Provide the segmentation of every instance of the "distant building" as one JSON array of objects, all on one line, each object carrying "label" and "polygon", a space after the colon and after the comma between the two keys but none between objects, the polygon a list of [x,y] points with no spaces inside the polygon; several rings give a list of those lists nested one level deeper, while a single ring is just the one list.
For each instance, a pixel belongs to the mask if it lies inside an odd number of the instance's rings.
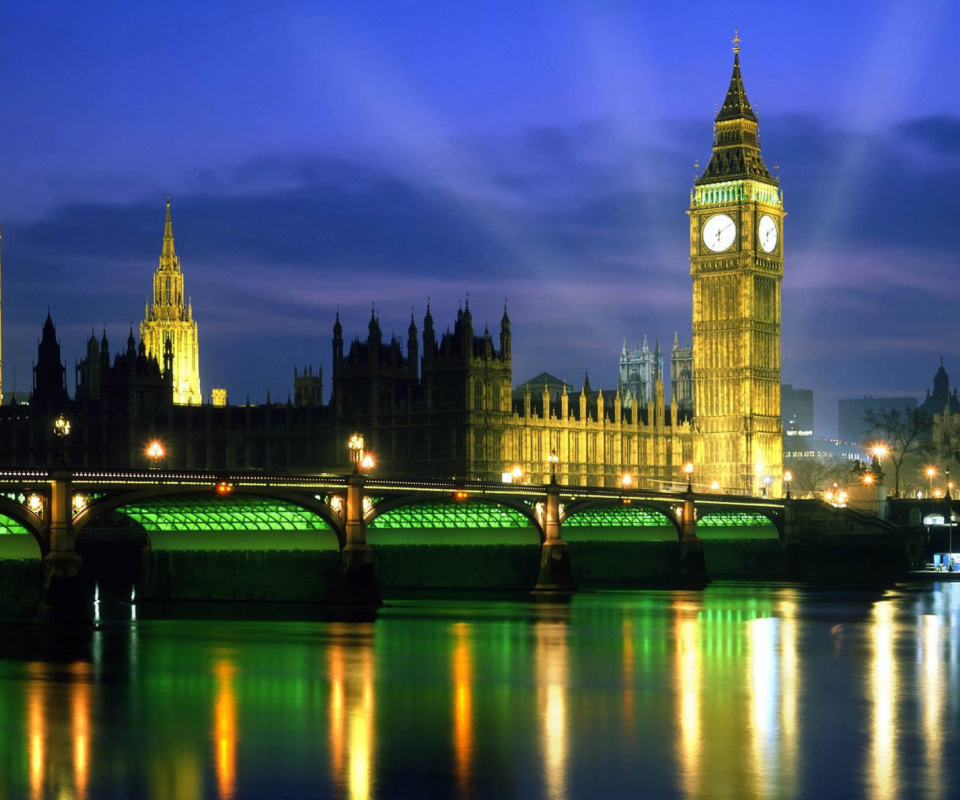
[{"label": "distant building", "polygon": [[934,416],[946,414],[951,415],[960,414],[960,398],[958,398],[956,388],[951,394],[949,386],[949,377],[946,372],[941,357],[939,368],[934,377],[934,387],[932,392],[928,389],[926,397],[920,407],[926,412],[929,418],[933,420]]},{"label": "distant building", "polygon": [[789,384],[781,384],[781,414],[783,427],[786,435],[791,436],[813,436],[813,390],[796,388]]},{"label": "distant building", "polygon": [[826,460],[834,458],[849,462],[856,460],[863,461],[867,458],[861,445],[841,440],[812,436],[801,436],[785,437],[783,454],[785,463],[789,464],[792,460],[807,459],[815,459]]},{"label": "distant building", "polygon": [[[619,370],[619,389],[622,395],[624,408],[632,408],[635,402],[643,407],[655,399],[656,382],[663,373],[664,361],[658,337],[653,349],[649,349],[648,338],[644,335],[642,347],[638,341],[633,350],[629,350],[625,337],[620,355]],[[678,335],[675,331],[670,357],[670,379],[671,399],[675,399],[680,410],[690,414],[693,409],[693,350],[690,342],[684,347],[680,346]]]},{"label": "distant building", "polygon": [[861,443],[868,432],[868,427],[864,420],[864,415],[869,411],[889,410],[894,408],[904,410],[917,408],[918,404],[916,398],[910,397],[866,397],[861,399],[848,399],[839,401],[839,413],[838,438],[845,442]]},{"label": "distant building", "polygon": [[653,398],[655,383],[663,371],[663,360],[658,337],[653,351],[649,348],[646,334],[643,339],[642,348],[638,343],[632,351],[628,350],[626,337],[624,340],[620,356],[619,369],[620,390],[622,394],[623,406],[629,409],[636,403],[640,406],[644,406]]}]

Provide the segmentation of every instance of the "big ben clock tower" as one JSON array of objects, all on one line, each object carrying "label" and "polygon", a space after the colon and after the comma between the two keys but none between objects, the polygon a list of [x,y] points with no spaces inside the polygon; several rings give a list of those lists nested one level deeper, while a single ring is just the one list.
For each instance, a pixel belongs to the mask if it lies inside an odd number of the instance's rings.
[{"label": "big ben clock tower", "polygon": [[690,256],[693,291],[694,460],[703,481],[716,481],[726,490],[750,494],[779,493],[782,474],[782,429],[780,411],[781,356],[781,283],[783,271],[783,207],[778,178],[773,177],[763,162],[757,132],[758,118],[749,104],[740,73],[739,36],[735,34],[733,72],[725,100],[715,119],[713,150],[708,166],[695,182],[690,209]]}]

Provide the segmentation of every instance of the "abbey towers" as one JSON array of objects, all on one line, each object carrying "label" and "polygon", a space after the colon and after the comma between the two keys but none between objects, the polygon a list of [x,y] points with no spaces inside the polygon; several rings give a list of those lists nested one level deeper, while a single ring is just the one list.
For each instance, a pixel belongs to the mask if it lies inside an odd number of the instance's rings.
[{"label": "abbey towers", "polygon": [[734,35],[734,68],[724,103],[716,116],[712,156],[704,172],[696,179],[690,203],[690,265],[693,288],[694,464],[707,471],[726,490],[747,494],[780,493],[782,462],[782,429],[780,413],[781,355],[781,283],[783,272],[783,207],[779,181],[764,164],[757,131],[759,122],[747,98],[740,72],[738,35]]},{"label": "abbey towers", "polygon": [[193,320],[192,303],[184,297],[184,281],[179,259],[175,252],[169,199],[168,197],[162,250],[153,283],[153,303],[146,306],[144,319],[141,325],[141,340],[145,344],[147,355],[155,358],[163,366],[165,345],[169,342],[173,353],[173,387],[174,403],[185,405],[200,405],[202,401],[199,376],[198,341],[197,323]]}]

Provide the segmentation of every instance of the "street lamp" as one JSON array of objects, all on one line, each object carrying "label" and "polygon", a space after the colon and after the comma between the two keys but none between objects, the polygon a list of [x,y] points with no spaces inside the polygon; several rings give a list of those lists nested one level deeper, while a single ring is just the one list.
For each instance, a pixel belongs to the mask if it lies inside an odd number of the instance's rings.
[{"label": "street lamp", "polygon": [[518,465],[514,465],[511,471],[512,481],[516,483],[521,481],[523,474],[522,468]]},{"label": "street lamp", "polygon": [[365,453],[359,463],[359,470],[366,474],[374,469],[375,465],[375,459],[371,453]]},{"label": "street lamp", "polygon": [[152,440],[148,445],[146,449],[146,455],[150,462],[150,466],[151,470],[158,470],[159,461],[165,457],[165,449],[159,440]]},{"label": "street lamp", "polygon": [[694,470],[694,466],[692,462],[687,462],[683,469],[687,476],[688,483],[687,488],[687,493],[692,493],[692,475]]},{"label": "street lamp", "polygon": [[947,488],[946,492],[948,528],[948,571],[953,571],[952,546],[952,507],[951,490],[953,487],[953,483],[949,481],[950,470],[946,467],[945,472],[945,477],[947,480]]},{"label": "street lamp", "polygon": [[793,479],[792,471],[784,471],[783,480],[786,486],[786,494],[785,496],[787,500],[791,499],[790,489],[790,485]]},{"label": "street lamp", "polygon": [[871,472],[866,472],[863,476],[863,483],[867,485],[873,485],[875,482],[877,486],[877,509],[878,517],[881,517],[880,482],[880,478]]},{"label": "street lamp", "polygon": [[358,433],[353,433],[348,441],[348,450],[350,454],[350,458],[354,466],[355,472],[359,473],[361,462],[364,456],[364,439],[362,434]]},{"label": "street lamp", "polygon": [[929,488],[928,497],[932,497],[933,495],[932,481],[937,472],[936,468],[934,466],[930,466],[925,469],[925,473],[928,478],[929,482]]},{"label": "street lamp", "polygon": [[555,450],[552,450],[548,458],[550,469],[551,484],[557,484],[557,479],[556,474],[559,458]]},{"label": "street lamp", "polygon": [[631,489],[633,484],[633,480],[631,475],[629,473],[625,473],[621,478],[620,482],[622,489],[627,490]]},{"label": "street lamp", "polygon": [[720,491],[720,485],[717,480],[713,480],[711,484],[711,491],[715,493]]},{"label": "street lamp", "polygon": [[59,441],[59,457],[60,465],[63,466],[66,464],[65,448],[65,439],[70,434],[71,426],[69,421],[61,413],[54,423],[54,432]]}]

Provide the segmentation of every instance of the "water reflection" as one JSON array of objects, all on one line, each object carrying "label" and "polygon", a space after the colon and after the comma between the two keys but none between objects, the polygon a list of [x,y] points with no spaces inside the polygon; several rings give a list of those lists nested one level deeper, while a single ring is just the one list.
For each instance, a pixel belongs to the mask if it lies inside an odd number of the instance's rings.
[{"label": "water reflection", "polygon": [[938,616],[926,615],[921,618],[922,655],[920,663],[921,671],[918,682],[922,714],[925,763],[924,785],[929,798],[945,797],[943,777],[947,765],[943,761],[944,729],[944,705],[948,688],[944,680],[941,647],[942,628]]},{"label": "water reflection", "polygon": [[959,750],[960,701],[952,690],[960,680],[955,628],[959,584],[877,595],[816,595],[787,588],[713,587],[702,593],[603,594],[577,598],[563,612],[514,603],[445,605],[422,602],[385,610],[375,623],[139,623],[99,629],[87,654],[94,660],[38,657],[33,652],[0,658],[0,769],[0,798],[80,800],[109,796],[173,800],[212,796],[224,800],[307,795],[368,800],[386,791],[457,798],[526,797],[559,800],[598,796],[788,798],[816,796],[827,784],[845,797],[950,799],[952,755]]},{"label": "water reflection", "polygon": [[73,743],[73,757],[75,796],[80,800],[86,797],[89,777],[89,767],[91,736],[90,703],[91,686],[90,679],[90,664],[86,662],[76,662],[72,665],[71,698],[71,732]]},{"label": "water reflection", "polygon": [[229,656],[224,655],[218,658],[213,665],[216,687],[213,712],[214,729],[212,734],[214,746],[214,762],[217,779],[218,795],[221,800],[232,800],[236,787],[237,711],[236,688],[236,668]]},{"label": "water reflection", "polygon": [[698,606],[688,602],[677,601],[673,607],[676,644],[675,668],[678,684],[677,699],[678,703],[677,714],[679,728],[677,765],[684,796],[692,798],[701,796],[700,778],[702,774],[700,720],[701,662]]},{"label": "water reflection", "polygon": [[328,671],[330,686],[328,712],[331,770],[335,783],[346,791],[350,800],[367,800],[371,795],[374,771],[374,659],[372,627],[365,624],[358,637],[356,628],[346,623],[335,623],[330,626],[331,639],[328,648]]},{"label": "water reflection", "polygon": [[568,742],[567,696],[568,667],[567,662],[567,622],[559,620],[538,620],[535,626],[536,646],[535,652],[538,693],[539,720],[543,757],[543,770],[546,795],[551,800],[564,800],[567,796]]},{"label": "water reflection", "polygon": [[454,769],[459,797],[469,797],[471,787],[472,731],[472,665],[470,647],[471,630],[468,623],[460,622],[452,625],[454,644],[452,656],[453,702],[453,735]]},{"label": "water reflection", "polygon": [[43,788],[46,759],[46,728],[44,716],[44,710],[46,703],[46,684],[44,664],[30,663],[27,668],[27,733],[29,744],[29,783],[31,800],[39,800],[43,795]]},{"label": "water reflection", "polygon": [[868,680],[868,699],[871,705],[867,784],[869,796],[875,800],[884,800],[899,796],[900,790],[898,757],[899,753],[896,744],[897,728],[896,713],[899,697],[898,668],[895,657],[897,631],[894,620],[894,606],[889,602],[880,602],[874,605],[870,634],[872,649]]},{"label": "water reflection", "polygon": [[701,599],[679,598],[672,605],[675,647],[674,656],[677,731],[676,762],[682,796],[696,798],[714,794],[759,798],[796,796],[799,792],[798,758],[799,742],[798,695],[801,689],[797,650],[796,603],[790,590],[783,590],[776,605],[763,595],[720,602],[707,596]]}]

